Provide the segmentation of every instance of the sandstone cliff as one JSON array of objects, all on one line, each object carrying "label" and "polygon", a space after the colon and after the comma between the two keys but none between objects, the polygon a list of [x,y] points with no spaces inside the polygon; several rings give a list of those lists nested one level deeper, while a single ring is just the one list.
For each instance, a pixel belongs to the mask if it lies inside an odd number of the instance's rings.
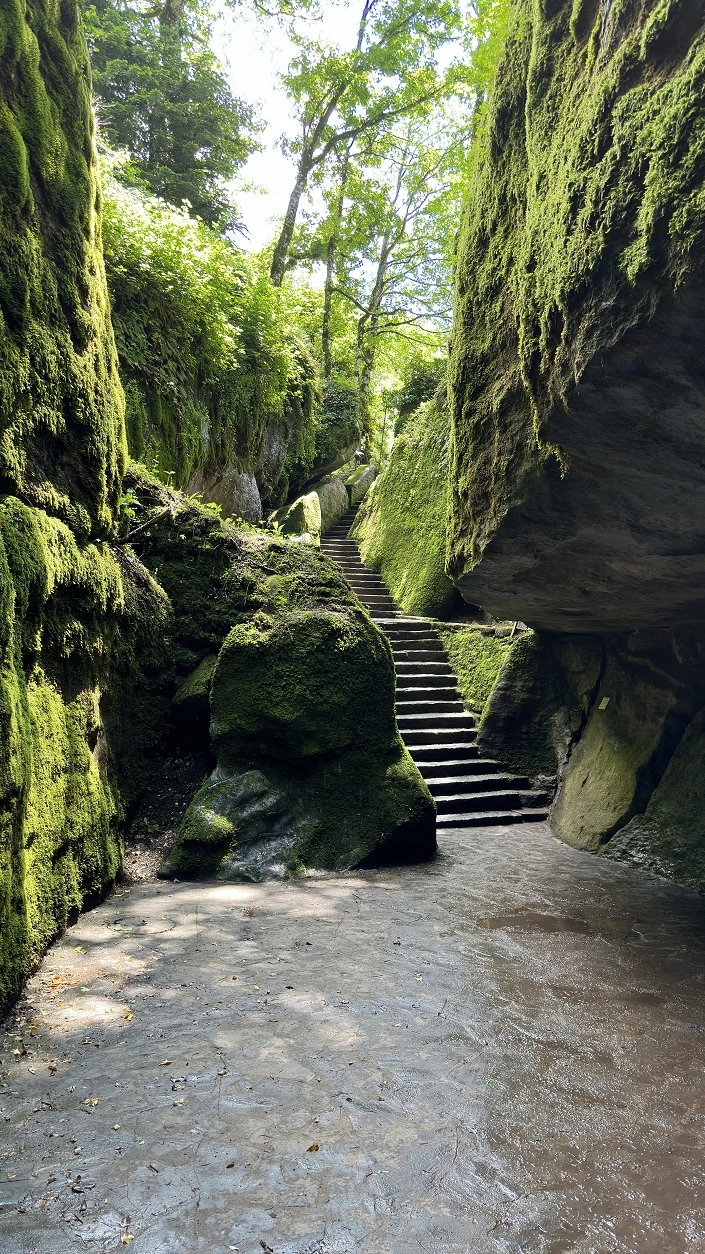
[{"label": "sandstone cliff", "polygon": [[[498,616],[523,620],[541,633],[525,658],[516,653],[486,711],[483,733],[487,747],[517,762],[530,742],[536,767],[561,776],[552,821],[561,837],[595,850],[622,834],[611,850],[629,858],[632,838],[641,864],[705,886],[692,847],[705,839],[696,801],[685,804],[680,827],[685,850],[677,851],[677,806],[656,799],[682,777],[668,765],[682,749],[694,762],[700,735],[684,733],[705,699],[700,669],[705,629],[705,407],[704,333],[705,15],[699,4],[588,0],[538,7],[519,0],[479,144],[459,251],[457,302],[451,366],[452,411],[449,568],[467,600]],[[661,849],[667,808],[669,853]]]}]

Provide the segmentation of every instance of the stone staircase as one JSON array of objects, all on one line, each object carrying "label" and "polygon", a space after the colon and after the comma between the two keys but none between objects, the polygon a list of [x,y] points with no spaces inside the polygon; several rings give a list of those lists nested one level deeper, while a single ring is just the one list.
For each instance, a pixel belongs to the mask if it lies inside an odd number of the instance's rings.
[{"label": "stone staircase", "polygon": [[380,576],[363,565],[356,542],[348,536],[357,509],[352,509],[323,537],[320,548],[340,566],[347,580],[391,643],[397,675],[396,705],[398,726],[403,739],[437,803],[437,830],[543,820],[547,816],[548,795],[531,789],[528,778],[506,775],[497,762],[479,756],[475,716],[467,710],[457,690],[456,680],[441,641],[429,619],[402,615]]}]

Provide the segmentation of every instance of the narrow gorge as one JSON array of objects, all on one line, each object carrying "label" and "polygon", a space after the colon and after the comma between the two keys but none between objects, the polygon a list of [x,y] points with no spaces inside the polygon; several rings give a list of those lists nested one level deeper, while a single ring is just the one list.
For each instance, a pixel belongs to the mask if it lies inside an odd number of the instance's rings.
[{"label": "narrow gorge", "polygon": [[[144,1254],[441,1254],[694,1254],[704,1248],[701,959],[705,945],[705,353],[705,8],[691,0],[491,0],[469,7],[451,0],[301,0],[219,7],[206,0],[0,0],[0,1007],[0,1254],[104,1254],[128,1244]],[[256,181],[272,173],[270,218]]]}]

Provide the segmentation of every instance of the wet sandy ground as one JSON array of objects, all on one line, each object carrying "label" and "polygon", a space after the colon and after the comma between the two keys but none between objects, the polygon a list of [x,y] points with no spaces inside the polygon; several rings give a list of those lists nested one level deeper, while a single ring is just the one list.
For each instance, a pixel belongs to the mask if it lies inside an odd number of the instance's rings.
[{"label": "wet sandy ground", "polygon": [[131,1248],[133,1254],[267,1254],[438,1254],[513,1251],[663,1254],[705,1250],[704,922],[701,898],[664,882],[566,848],[538,825],[450,834],[435,865],[260,886],[136,884],[83,917],[51,951],[1,1038],[6,1084],[0,1097],[0,1249],[3,1254],[63,1254]]}]

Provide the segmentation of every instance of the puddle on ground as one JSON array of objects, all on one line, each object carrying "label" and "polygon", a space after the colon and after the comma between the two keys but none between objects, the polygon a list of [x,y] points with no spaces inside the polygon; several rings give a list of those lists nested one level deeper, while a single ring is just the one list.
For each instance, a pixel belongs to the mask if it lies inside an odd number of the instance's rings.
[{"label": "puddle on ground", "polygon": [[513,929],[551,933],[571,933],[607,936],[617,939],[633,938],[639,940],[639,934],[633,930],[632,921],[608,918],[589,920],[568,916],[545,914],[533,911],[519,911],[513,914],[490,917],[478,920],[480,926],[490,930]]}]

